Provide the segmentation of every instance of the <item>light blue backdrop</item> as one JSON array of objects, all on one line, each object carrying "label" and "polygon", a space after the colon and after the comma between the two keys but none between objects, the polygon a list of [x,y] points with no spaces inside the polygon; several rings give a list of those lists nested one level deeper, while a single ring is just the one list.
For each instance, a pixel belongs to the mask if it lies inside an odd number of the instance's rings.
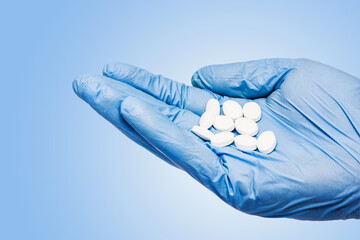
[{"label": "light blue backdrop", "polygon": [[277,1],[163,1],[71,1],[20,1],[0,4],[1,44],[1,97],[0,239],[158,239],[360,239],[360,221],[352,220],[347,221],[315,222],[284,219],[267,219],[246,215],[231,208],[183,172],[170,166],[129,140],[82,101],[72,92],[71,83],[75,76],[84,73],[100,73],[104,64],[117,61],[129,63],[189,84],[192,73],[198,68],[205,65],[272,57],[305,57],[328,63],[360,78],[360,4],[354,1]]}]

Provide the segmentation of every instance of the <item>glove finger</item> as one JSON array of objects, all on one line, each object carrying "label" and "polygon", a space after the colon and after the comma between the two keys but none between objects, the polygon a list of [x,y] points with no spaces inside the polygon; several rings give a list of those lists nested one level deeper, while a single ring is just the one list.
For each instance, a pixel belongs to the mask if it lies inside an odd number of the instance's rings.
[{"label": "glove finger", "polygon": [[170,159],[175,165],[184,170],[205,186],[220,196],[226,195],[229,183],[224,168],[219,157],[215,154],[202,142],[193,134],[189,131],[185,130],[174,123],[151,105],[133,97],[128,97],[122,102],[120,111],[123,118],[142,136],[157,149]]},{"label": "glove finger", "polygon": [[160,75],[153,74],[143,69],[132,66],[131,65],[118,63],[119,64],[110,64],[105,66],[103,70],[103,74],[108,77],[124,82],[168,104],[176,106],[180,108],[189,110],[199,115],[203,114],[207,101],[211,98],[221,99],[220,96],[209,91],[191,87],[186,85],[164,77]]},{"label": "glove finger", "polygon": [[210,90],[218,94],[234,97],[249,98],[256,98],[267,97],[269,94],[280,86],[285,77],[288,72],[296,67],[296,59],[284,59],[278,58],[276,59],[265,59],[246,62],[216,65],[212,65],[201,68],[194,73],[191,81],[193,86],[196,87]]},{"label": "glove finger", "polygon": [[103,87],[100,87],[103,81],[102,77],[89,75],[84,75],[79,77],[73,81],[73,90],[80,98],[89,103],[91,107],[116,127],[123,133],[132,140],[166,162],[174,166],[174,165],[169,159],[156,149],[150,144],[142,137],[126,122],[119,116],[119,111],[118,107],[122,98],[123,99],[127,96],[116,96],[114,95],[108,99],[104,98],[100,99],[100,95],[103,90]]},{"label": "glove finger", "polygon": [[133,96],[149,103],[177,124],[185,129],[190,129],[193,125],[198,124],[199,116],[186,110],[183,110],[174,106],[170,106],[141,91],[122,82],[112,80],[112,79],[103,76],[89,75],[83,75],[74,80],[73,87],[76,94],[85,101],[89,103],[92,107],[96,111],[131,139],[147,149],[157,156],[163,159],[163,160],[172,164],[165,156],[151,145],[129,126],[119,115],[119,106],[122,100],[123,100],[128,96]]}]

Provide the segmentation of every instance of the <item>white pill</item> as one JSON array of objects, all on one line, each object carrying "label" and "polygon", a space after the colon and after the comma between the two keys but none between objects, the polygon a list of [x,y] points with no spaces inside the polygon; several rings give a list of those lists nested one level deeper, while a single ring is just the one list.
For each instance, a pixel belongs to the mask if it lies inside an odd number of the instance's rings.
[{"label": "white pill", "polygon": [[232,100],[225,101],[222,107],[224,115],[225,115],[235,120],[243,116],[243,112],[241,107],[240,104]]},{"label": "white pill", "polygon": [[261,109],[259,105],[257,103],[253,102],[247,102],[243,107],[243,113],[244,117],[249,118],[255,121],[256,122],[260,120],[261,116]]},{"label": "white pill", "polygon": [[212,132],[207,129],[205,129],[199,126],[195,125],[194,125],[191,130],[192,132],[201,138],[208,141],[215,135]]},{"label": "white pill", "polygon": [[256,138],[246,135],[239,135],[234,138],[234,141],[237,148],[243,151],[251,151],[256,150],[257,146],[257,142]]},{"label": "white pill", "polygon": [[257,147],[260,152],[267,154],[273,151],[276,145],[276,139],[275,134],[271,131],[266,131],[262,133],[261,133],[258,138],[257,141]]},{"label": "white pill", "polygon": [[222,132],[215,134],[211,139],[211,144],[218,147],[224,147],[230,145],[234,140],[234,134],[231,132]]},{"label": "white pill", "polygon": [[219,100],[213,99],[209,99],[211,100],[208,100],[206,107],[206,112],[212,113],[214,115],[219,115],[220,113],[220,105],[218,101]]},{"label": "white pill", "polygon": [[235,127],[237,131],[238,132],[243,135],[255,136],[258,132],[258,126],[255,121],[252,120],[248,118],[242,117],[244,118],[240,118],[235,121]]},{"label": "white pill", "polygon": [[234,122],[230,117],[222,115],[218,115],[220,116],[216,116],[215,120],[213,124],[214,128],[220,131],[230,131],[234,130]]},{"label": "white pill", "polygon": [[208,112],[204,112],[200,118],[199,123],[200,127],[204,128],[205,129],[209,129],[213,124],[216,118],[216,115],[213,114]]}]

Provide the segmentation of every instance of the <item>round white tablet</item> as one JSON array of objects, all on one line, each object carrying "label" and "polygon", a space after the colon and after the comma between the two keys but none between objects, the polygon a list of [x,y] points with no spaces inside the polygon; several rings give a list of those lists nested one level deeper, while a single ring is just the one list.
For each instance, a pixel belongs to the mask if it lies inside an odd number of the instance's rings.
[{"label": "round white tablet", "polygon": [[192,132],[201,138],[208,141],[215,135],[212,132],[207,129],[205,129],[199,126],[195,125],[194,125],[191,130]]},{"label": "round white tablet", "polygon": [[261,133],[258,138],[257,141],[257,147],[260,152],[267,154],[273,151],[276,145],[276,139],[275,134],[271,131],[266,131],[262,133]]},{"label": "round white tablet", "polygon": [[206,112],[212,113],[214,115],[219,115],[220,113],[220,105],[218,101],[219,100],[213,99],[209,99],[211,100],[208,100],[206,107]]},{"label": "round white tablet", "polygon": [[239,135],[234,138],[234,141],[237,148],[243,151],[251,151],[256,150],[257,146],[257,142],[256,138],[246,135]]},{"label": "round white tablet", "polygon": [[222,115],[218,115],[220,116],[216,116],[215,120],[213,124],[214,128],[220,131],[232,131],[234,128],[234,122],[230,117]]},{"label": "round white tablet", "polygon": [[252,120],[248,118],[242,117],[244,118],[240,118],[235,121],[235,127],[237,131],[238,132],[243,135],[255,136],[258,132],[258,126],[255,121]]},{"label": "round white tablet", "polygon": [[224,115],[225,115],[235,120],[243,116],[243,112],[241,107],[240,104],[232,100],[229,100],[225,102],[224,103],[222,106],[223,111]]},{"label": "round white tablet", "polygon": [[218,147],[224,147],[230,145],[234,140],[234,134],[231,132],[221,132],[216,134],[209,140],[211,140],[211,144]]},{"label": "round white tablet", "polygon": [[216,118],[216,115],[213,114],[208,112],[204,112],[200,118],[199,123],[200,127],[204,128],[205,129],[209,129],[213,124]]},{"label": "round white tablet", "polygon": [[257,103],[253,102],[247,102],[243,107],[243,113],[244,117],[249,118],[255,121],[256,122],[260,120],[261,116],[261,109],[259,105]]}]

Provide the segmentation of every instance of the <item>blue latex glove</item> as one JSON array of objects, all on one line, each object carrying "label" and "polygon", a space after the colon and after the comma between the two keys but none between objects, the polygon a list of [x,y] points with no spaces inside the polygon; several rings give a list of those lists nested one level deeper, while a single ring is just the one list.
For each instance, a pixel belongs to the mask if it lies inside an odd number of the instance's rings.
[{"label": "blue latex glove", "polygon": [[[126,64],[107,65],[104,69],[103,76],[86,75],[74,80],[73,87],[75,92],[98,112],[133,140],[167,162],[185,171],[230,205],[246,213],[266,217],[284,217],[313,220],[322,220],[360,218],[360,79],[323,64],[305,59],[268,59],[256,61],[204,67],[193,74],[192,83],[195,87],[191,87]],[[252,98],[262,107],[262,118],[258,123],[260,132],[271,130],[275,133],[278,143],[275,151],[267,155],[257,151],[249,152],[241,152],[233,145],[221,148],[212,146],[197,137],[189,131],[193,125],[198,125],[199,116],[204,112],[207,101],[211,98],[217,98],[221,105],[225,100],[233,99],[242,105]]]}]

